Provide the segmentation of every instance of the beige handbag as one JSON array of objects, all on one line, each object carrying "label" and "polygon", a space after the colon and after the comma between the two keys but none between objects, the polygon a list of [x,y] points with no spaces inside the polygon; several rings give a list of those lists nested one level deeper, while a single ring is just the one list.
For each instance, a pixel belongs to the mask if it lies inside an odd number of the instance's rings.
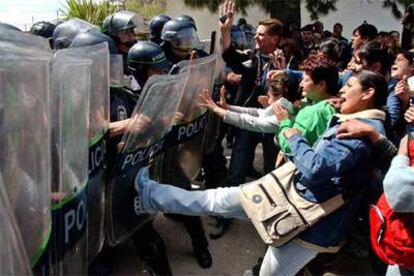
[{"label": "beige handbag", "polygon": [[241,204],[248,217],[249,217],[265,243],[272,246],[277,247],[281,246],[295,237],[301,232],[309,228],[322,218],[326,216],[340,207],[345,203],[341,195],[338,195],[322,203],[317,203],[311,202],[305,199],[297,193],[294,183],[294,177],[297,171],[294,163],[289,161],[277,169],[258,180],[245,184],[241,185]]}]

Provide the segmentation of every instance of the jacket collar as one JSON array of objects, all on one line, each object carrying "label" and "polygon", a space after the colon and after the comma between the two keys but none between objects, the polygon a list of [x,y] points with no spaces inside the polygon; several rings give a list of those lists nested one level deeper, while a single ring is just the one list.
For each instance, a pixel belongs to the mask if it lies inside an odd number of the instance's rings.
[{"label": "jacket collar", "polygon": [[385,121],[386,116],[385,112],[377,109],[368,109],[370,110],[365,110],[363,111],[350,114],[337,114],[334,116],[338,117],[338,122],[343,122],[347,120],[354,119],[376,119],[378,120]]}]

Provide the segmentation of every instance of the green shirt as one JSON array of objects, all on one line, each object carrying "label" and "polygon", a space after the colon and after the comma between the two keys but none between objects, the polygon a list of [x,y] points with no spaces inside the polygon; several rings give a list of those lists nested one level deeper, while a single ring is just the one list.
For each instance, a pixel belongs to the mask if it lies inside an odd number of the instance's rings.
[{"label": "green shirt", "polygon": [[302,108],[298,113],[294,119],[286,119],[281,122],[279,128],[276,133],[277,138],[281,151],[287,154],[291,154],[291,150],[288,144],[288,140],[283,135],[284,131],[289,128],[295,128],[301,131],[302,135],[309,143],[312,147],[317,140],[324,132],[327,128],[329,122],[332,117],[336,112],[333,106],[329,104],[325,99],[315,104]]}]

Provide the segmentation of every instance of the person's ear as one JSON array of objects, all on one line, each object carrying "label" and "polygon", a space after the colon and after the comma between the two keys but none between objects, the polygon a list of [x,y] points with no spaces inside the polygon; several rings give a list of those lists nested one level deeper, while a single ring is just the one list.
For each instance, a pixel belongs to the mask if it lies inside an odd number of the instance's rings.
[{"label": "person's ear", "polygon": [[325,80],[323,80],[319,81],[316,85],[323,91],[326,91],[327,89],[327,85]]},{"label": "person's ear", "polygon": [[381,73],[381,64],[380,62],[376,62],[374,63],[373,63],[371,67],[372,69],[372,71],[379,73]]},{"label": "person's ear", "polygon": [[375,89],[371,87],[372,88],[369,88],[362,93],[362,99],[365,101],[369,101],[373,99],[375,94]]},{"label": "person's ear", "polygon": [[410,76],[414,76],[414,61],[410,66],[409,70],[410,72]]}]

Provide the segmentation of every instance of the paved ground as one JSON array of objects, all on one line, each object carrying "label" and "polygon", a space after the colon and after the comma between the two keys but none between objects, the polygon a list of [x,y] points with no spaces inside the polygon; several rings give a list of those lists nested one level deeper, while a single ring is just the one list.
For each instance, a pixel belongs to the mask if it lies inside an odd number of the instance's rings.
[{"label": "paved ground", "polygon": [[[265,250],[265,246],[251,224],[247,221],[235,220],[228,232],[221,238],[217,240],[210,240],[210,248],[213,258],[213,266],[209,269],[201,269],[197,264],[192,254],[191,242],[182,224],[178,223],[167,218],[162,215],[157,215],[155,222],[155,226],[163,238],[167,248],[170,262],[174,275],[243,275],[244,270],[249,269],[257,262],[257,258],[262,256]],[[134,249],[131,243],[126,243],[116,252],[120,252],[113,268],[113,275],[150,275],[145,269],[143,263],[136,255]],[[335,263],[323,275],[373,275],[367,259],[358,259],[346,254],[341,254]],[[203,220],[207,234],[213,230],[213,219],[209,217],[204,217]],[[259,146],[256,153],[255,167],[260,170],[262,162],[261,155],[261,149]],[[228,149],[225,154],[229,155]]]}]

